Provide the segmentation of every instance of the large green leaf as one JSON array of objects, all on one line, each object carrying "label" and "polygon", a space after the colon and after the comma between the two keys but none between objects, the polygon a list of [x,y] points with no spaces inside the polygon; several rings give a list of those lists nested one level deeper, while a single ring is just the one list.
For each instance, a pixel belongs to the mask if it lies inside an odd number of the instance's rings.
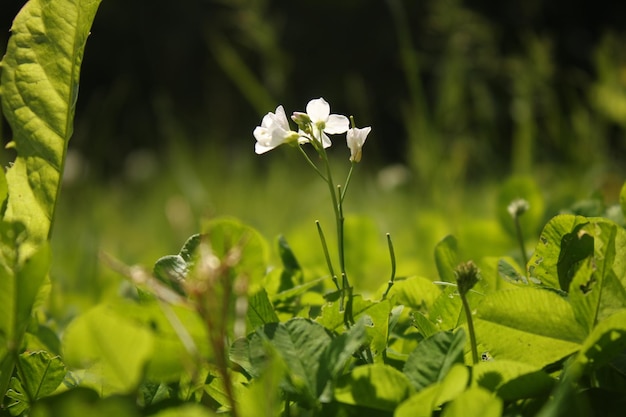
[{"label": "large green leaf", "polygon": [[557,361],[577,350],[586,336],[586,329],[577,321],[570,303],[555,292],[548,290],[522,287],[516,290],[500,291],[486,295],[477,309],[476,331],[478,342],[486,347],[495,360],[502,359],[518,360],[541,367]]},{"label": "large green leaf", "polygon": [[465,391],[468,386],[470,375],[469,370],[465,365],[457,364],[452,367],[443,380],[430,385],[424,389],[412,395],[405,401],[398,406],[394,413],[394,417],[431,417],[434,410],[440,410],[443,404],[456,398]]},{"label": "large green leaf", "polygon": [[439,332],[419,343],[417,347],[409,356],[404,366],[403,371],[417,390],[420,390],[433,383],[443,380],[454,364],[463,364],[463,359],[465,344],[465,332],[460,328],[456,333],[450,332]]},{"label": "large green leaf", "polygon": [[343,403],[362,406],[381,410],[392,411],[412,394],[415,392],[409,381],[405,375],[391,366],[380,364],[373,364],[357,367],[350,373],[345,375],[339,379],[334,394],[336,400]]},{"label": "large green leaf", "polygon": [[558,215],[550,220],[542,232],[534,253],[529,262],[528,270],[530,277],[538,279],[542,285],[560,289],[567,291],[575,270],[576,264],[589,256],[593,253],[593,237],[581,230],[590,220],[582,216],[566,215]]},{"label": "large green leaf", "polygon": [[477,385],[496,393],[501,398],[507,401],[514,401],[522,399],[542,396],[547,394],[554,385],[556,381],[543,371],[537,369],[533,366],[525,363],[503,359],[480,362],[474,366],[472,372],[473,385]]},{"label": "large green leaf", "polygon": [[101,395],[109,395],[115,393],[127,393],[137,388],[144,374],[145,368],[153,352],[157,341],[151,332],[139,324],[129,320],[108,305],[101,305],[96,307],[74,320],[68,327],[63,339],[63,345],[64,357],[68,366],[88,370],[82,385],[96,388]]},{"label": "large green leaf", "polygon": [[285,383],[284,388],[293,393],[301,396],[304,402],[311,404],[315,404],[327,381],[319,377],[321,366],[329,366],[329,364],[322,364],[321,359],[324,355],[327,348],[331,343],[331,337],[327,330],[319,324],[307,319],[295,318],[285,323],[274,323],[268,324],[257,330],[256,336],[250,337],[250,362],[252,366],[253,374],[260,374],[265,365],[265,357],[258,357],[258,349],[264,340],[269,342],[270,346],[276,351],[289,370],[288,379]]},{"label": "large green leaf", "polygon": [[441,417],[497,417],[501,416],[503,405],[502,400],[494,396],[488,391],[479,387],[475,387],[469,389],[462,393],[446,406]]},{"label": "large green leaf", "polygon": [[79,76],[85,46],[100,0],[31,0],[23,8],[14,21],[6,53],[2,61],[2,71],[0,81],[0,92],[3,112],[13,131],[13,144],[17,152],[17,158],[7,173],[8,191],[9,195],[5,221],[22,221],[28,232],[28,246],[23,247],[23,254],[27,255],[34,250],[34,246],[48,239],[58,195],[68,141],[72,135],[75,106],[78,94]]},{"label": "large green leaf", "polygon": [[36,401],[51,394],[57,389],[64,379],[67,373],[66,368],[59,356],[54,356],[44,351],[39,351],[35,352],[26,352],[20,355],[19,359],[19,379],[13,377],[11,387],[7,394],[11,401],[7,408],[10,410],[13,415],[17,415],[18,410],[25,411]]},{"label": "large green leaf", "polygon": [[416,276],[403,279],[396,279],[392,287],[389,292],[388,297],[394,299],[396,304],[404,305],[413,309],[427,309],[431,307],[434,302],[441,293],[441,288],[436,285],[429,279]]}]

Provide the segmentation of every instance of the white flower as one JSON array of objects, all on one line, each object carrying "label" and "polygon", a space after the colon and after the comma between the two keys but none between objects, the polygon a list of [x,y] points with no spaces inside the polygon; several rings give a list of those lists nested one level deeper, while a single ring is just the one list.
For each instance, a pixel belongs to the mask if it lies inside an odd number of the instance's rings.
[{"label": "white flower", "polygon": [[350,161],[358,163],[361,159],[362,153],[362,148],[365,142],[367,137],[371,130],[371,127],[359,128],[349,128],[346,135],[347,145],[351,152]]},{"label": "white flower", "polygon": [[[306,107],[306,115],[310,120],[314,139],[319,140],[323,144],[324,148],[331,146],[330,138],[325,134],[340,134],[344,133],[348,130],[349,124],[348,118],[342,115],[330,114],[330,105],[322,98],[310,100]],[[294,113],[293,120],[307,120],[302,113]],[[301,133],[300,143],[309,142],[311,139],[304,138]]]},{"label": "white flower", "polygon": [[256,140],[255,151],[258,155],[273,149],[282,144],[297,139],[299,135],[295,132],[290,130],[289,124],[283,106],[279,104],[274,113],[270,112],[264,116],[261,125],[255,128],[253,134]]}]

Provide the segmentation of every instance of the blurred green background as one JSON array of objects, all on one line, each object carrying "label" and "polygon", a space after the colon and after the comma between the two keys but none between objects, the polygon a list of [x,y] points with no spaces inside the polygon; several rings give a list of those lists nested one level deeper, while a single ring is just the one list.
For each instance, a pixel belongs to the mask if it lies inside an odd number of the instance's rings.
[{"label": "blurred green background", "polygon": [[[197,231],[203,219],[231,215],[259,229],[270,241],[282,232],[312,275],[325,273],[313,220],[320,219],[332,237],[332,212],[326,188],[292,148],[280,148],[262,156],[254,155],[252,131],[264,114],[282,103],[288,112],[302,111],[309,100],[321,96],[330,102],[332,112],[355,116],[358,126],[373,126],[346,203],[352,274],[360,277],[361,289],[370,291],[387,282],[389,271],[384,233],[394,236],[401,275],[417,274],[436,278],[432,254],[434,244],[448,233],[456,234],[466,257],[519,255],[505,212],[508,196],[529,198],[532,206],[525,232],[531,250],[544,220],[582,199],[591,199],[584,209],[601,213],[616,201],[625,176],[626,142],[626,3],[613,1],[363,0],[328,1],[248,0],[103,0],[88,42],[81,77],[81,89],[54,238],[54,282],[58,315],[67,315],[119,289],[119,277],[98,262],[101,249],[131,264],[151,265],[159,256],[177,252],[187,236]],[[5,46],[11,21],[25,1],[3,0],[0,6],[0,47]],[[349,151],[338,137],[331,152],[336,169],[345,175]],[[3,142],[10,140],[10,129],[3,124]],[[7,150],[2,162],[12,159]]]}]

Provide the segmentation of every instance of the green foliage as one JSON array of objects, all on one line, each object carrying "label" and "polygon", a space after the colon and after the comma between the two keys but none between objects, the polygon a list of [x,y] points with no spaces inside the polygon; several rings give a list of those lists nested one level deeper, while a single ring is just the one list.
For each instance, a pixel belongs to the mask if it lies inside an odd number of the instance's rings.
[{"label": "green foliage", "polygon": [[[150,272],[103,256],[126,280],[122,291],[61,324],[46,315],[46,284],[51,259],[49,239],[73,116],[84,44],[99,1],[29,1],[16,20],[7,53],[2,62],[2,102],[14,132],[18,157],[6,176],[0,175],[0,200],[5,203],[0,230],[0,383],[3,410],[15,416],[84,415],[148,416],[262,416],[295,415],[494,416],[527,416],[592,415],[593,409],[609,415],[622,407],[626,384],[626,230],[611,218],[564,214],[547,221],[525,272],[503,247],[494,257],[461,263],[458,240],[449,234],[435,246],[434,261],[440,279],[408,276],[372,283],[380,275],[375,223],[367,217],[349,217],[343,241],[343,194],[334,195],[341,271],[349,270],[354,287],[345,278],[341,286],[303,263],[283,236],[276,240],[277,266],[273,266],[267,241],[257,230],[233,218],[213,218],[187,240],[177,254],[160,257]],[[520,225],[533,236],[543,216],[543,201],[533,181],[516,178],[502,186],[496,215],[507,231],[510,200],[523,198],[531,204]],[[386,289],[379,295],[352,292],[379,286]],[[317,149],[329,164],[320,141]]]}]

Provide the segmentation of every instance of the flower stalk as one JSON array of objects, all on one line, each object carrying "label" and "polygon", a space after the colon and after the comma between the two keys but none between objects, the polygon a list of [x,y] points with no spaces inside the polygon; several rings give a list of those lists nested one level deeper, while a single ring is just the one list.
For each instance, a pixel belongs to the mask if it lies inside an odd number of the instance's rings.
[{"label": "flower stalk", "polygon": [[[289,126],[289,122],[282,106],[278,106],[275,111],[265,115],[260,126],[256,127],[253,133],[256,140],[255,153],[262,154],[282,144],[295,144],[307,162],[327,185],[330,193],[336,227],[339,272],[341,276],[341,285],[339,285],[321,226],[318,221],[316,224],[330,275],[341,294],[339,309],[344,312],[344,321],[347,327],[355,323],[352,314],[352,291],[345,265],[344,226],[343,204],[355,165],[362,159],[362,148],[372,127],[359,128],[355,126],[354,118],[330,113],[330,105],[322,98],[310,100],[306,107],[306,112],[294,112],[291,117],[298,127],[298,132],[292,131]],[[351,166],[344,185],[335,185],[326,148],[330,147],[332,143],[328,135],[346,133],[346,142],[349,149]],[[324,166],[320,168],[309,156],[302,147],[306,144],[310,144],[318,155]],[[395,275],[395,260],[392,258],[393,267]]]},{"label": "flower stalk", "polygon": [[467,297],[468,292],[475,286],[479,279],[479,272],[477,266],[471,261],[459,264],[455,269],[455,274],[457,281],[458,290],[462,303],[468,326],[468,332],[470,337],[470,341],[473,363],[475,366],[479,361],[475,331],[474,329],[472,313]]}]

